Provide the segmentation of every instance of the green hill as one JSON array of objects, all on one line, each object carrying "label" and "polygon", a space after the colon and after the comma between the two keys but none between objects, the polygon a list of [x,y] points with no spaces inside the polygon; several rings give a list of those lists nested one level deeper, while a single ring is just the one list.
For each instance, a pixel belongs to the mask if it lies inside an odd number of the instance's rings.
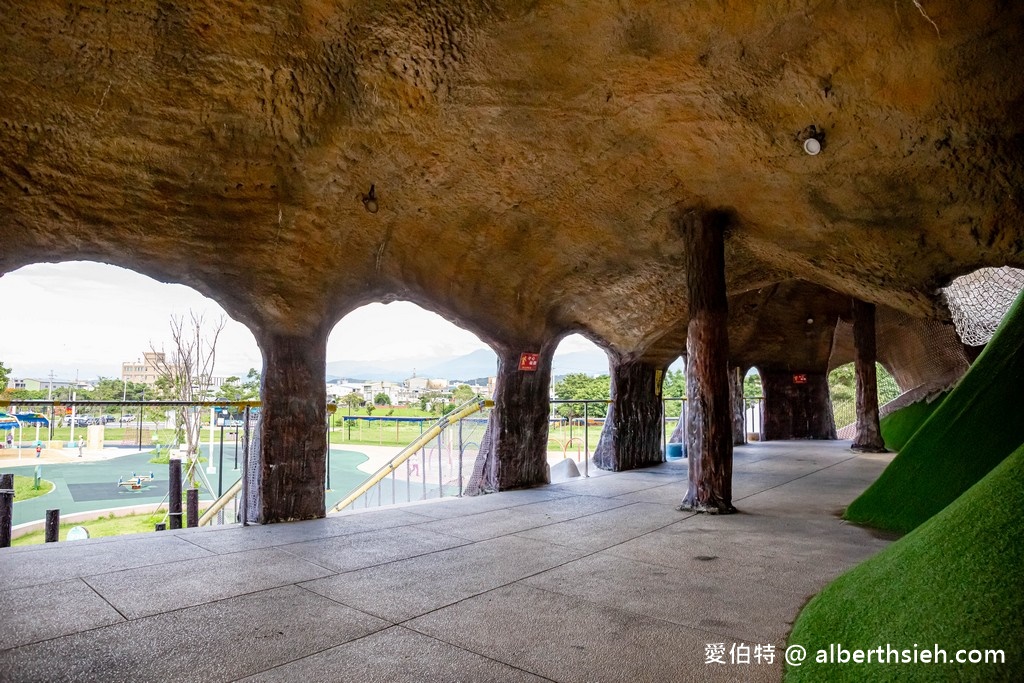
[{"label": "green hill", "polygon": [[[1018,511],[1024,508],[1024,445],[957,500],[883,552],[852,569],[828,586],[803,609],[788,642],[806,647],[809,654],[802,667],[787,667],[786,683],[806,681],[936,681],[1024,681],[1024,536]],[[840,643],[846,651],[890,646],[896,650],[933,650],[936,644],[947,653],[950,664],[815,664],[815,651]],[[953,664],[958,649],[1004,649],[1005,664]]]},{"label": "green hill", "polygon": [[895,411],[880,420],[881,433],[887,448],[893,451],[900,451],[915,433],[948,395],[947,391],[930,402],[922,400]]},{"label": "green hill", "polygon": [[845,516],[849,520],[885,529],[908,532],[943,509],[983,477],[1024,441],[1021,428],[1024,409],[1024,298],[1021,294],[1012,306],[993,338],[962,380],[914,434],[882,474],[847,510]]}]

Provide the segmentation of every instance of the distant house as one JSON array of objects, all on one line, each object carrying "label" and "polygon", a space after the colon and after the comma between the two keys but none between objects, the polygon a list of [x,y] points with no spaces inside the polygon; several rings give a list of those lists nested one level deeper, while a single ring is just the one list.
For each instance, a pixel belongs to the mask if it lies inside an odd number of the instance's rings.
[{"label": "distant house", "polygon": [[344,379],[328,381],[326,387],[326,391],[328,399],[335,399],[344,397],[354,392],[363,395],[363,384],[348,381]]},{"label": "distant house", "polygon": [[81,389],[89,389],[93,388],[91,384],[87,382],[54,379],[20,378],[14,378],[12,377],[8,379],[7,388],[18,390],[26,390],[33,391],[46,390],[52,387],[54,389],[62,388]]}]

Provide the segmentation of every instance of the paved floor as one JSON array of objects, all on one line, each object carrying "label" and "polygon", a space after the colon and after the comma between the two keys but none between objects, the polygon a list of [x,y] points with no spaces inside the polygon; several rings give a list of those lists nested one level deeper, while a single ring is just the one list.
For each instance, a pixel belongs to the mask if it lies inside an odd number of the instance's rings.
[{"label": "paved floor", "polygon": [[[780,651],[803,602],[836,576],[889,543],[834,516],[878,475],[892,456],[852,455],[846,442],[775,442],[736,449],[734,497],[741,514],[721,517],[693,516],[674,509],[685,490],[686,461],[529,490],[350,514],[294,524],[192,530],[0,550],[0,681],[222,681],[242,679],[273,681],[494,681],[517,680],[600,681],[778,680],[782,670]],[[710,645],[718,645],[726,664],[706,663]],[[766,663],[767,646],[778,648],[773,663]],[[750,652],[751,664],[727,663]]]}]

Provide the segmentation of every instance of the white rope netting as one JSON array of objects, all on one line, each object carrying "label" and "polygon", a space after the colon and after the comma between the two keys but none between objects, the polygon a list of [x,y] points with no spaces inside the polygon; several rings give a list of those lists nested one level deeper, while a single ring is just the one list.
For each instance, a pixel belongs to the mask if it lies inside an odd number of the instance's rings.
[{"label": "white rope netting", "polygon": [[1024,270],[1008,267],[995,268],[982,268],[972,273],[957,278],[943,291],[957,331],[964,344],[971,346],[980,346],[988,343],[1011,305],[1024,286]]}]

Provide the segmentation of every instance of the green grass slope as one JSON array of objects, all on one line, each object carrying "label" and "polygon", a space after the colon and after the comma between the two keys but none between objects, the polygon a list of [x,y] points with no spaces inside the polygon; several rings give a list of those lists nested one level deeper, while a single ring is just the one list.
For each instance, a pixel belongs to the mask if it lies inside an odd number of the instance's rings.
[{"label": "green grass slope", "polygon": [[[1023,681],[1024,675],[1024,536],[1020,513],[1024,506],[1024,449],[1023,445],[954,503],[879,554],[842,575],[806,605],[796,622],[788,643],[804,646],[809,654],[801,667],[787,666],[786,683],[809,681]],[[815,663],[818,649],[828,651],[830,644],[840,644],[848,651],[890,646],[897,651],[933,650],[936,645],[945,651],[950,663],[826,664]],[[953,661],[960,650],[1004,649],[1004,664],[958,664]]]},{"label": "green grass slope", "polygon": [[1015,301],[993,338],[962,380],[915,433],[882,474],[846,511],[846,519],[876,527],[903,532],[912,530],[948,505],[983,477],[1024,441],[1021,429],[1021,417],[1024,411],[1024,294]]},{"label": "green grass slope", "polygon": [[891,413],[880,421],[881,432],[885,445],[889,450],[896,451],[901,450],[915,433],[938,407],[948,394],[948,392],[940,395],[930,402],[921,400]]}]

